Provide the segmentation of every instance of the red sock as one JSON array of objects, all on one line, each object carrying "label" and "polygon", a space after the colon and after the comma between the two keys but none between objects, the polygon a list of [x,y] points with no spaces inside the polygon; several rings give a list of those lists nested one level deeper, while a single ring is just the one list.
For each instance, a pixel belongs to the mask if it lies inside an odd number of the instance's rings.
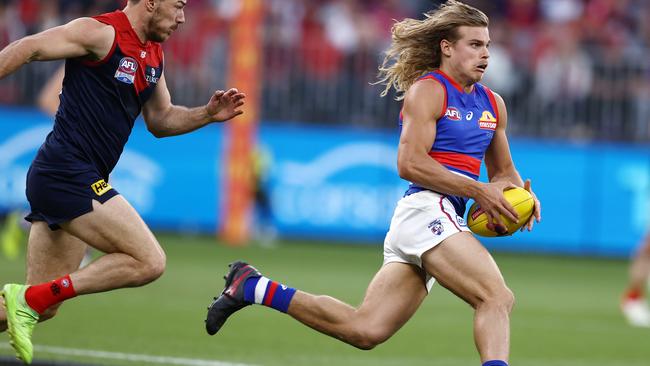
[{"label": "red sock", "polygon": [[28,305],[38,313],[41,314],[51,306],[59,303],[65,300],[76,296],[76,293],[69,275],[67,275],[53,281],[37,285],[30,286],[25,293],[25,299]]},{"label": "red sock", "polygon": [[644,294],[642,290],[636,289],[629,289],[625,292],[624,297],[627,300],[638,300],[642,298]]}]

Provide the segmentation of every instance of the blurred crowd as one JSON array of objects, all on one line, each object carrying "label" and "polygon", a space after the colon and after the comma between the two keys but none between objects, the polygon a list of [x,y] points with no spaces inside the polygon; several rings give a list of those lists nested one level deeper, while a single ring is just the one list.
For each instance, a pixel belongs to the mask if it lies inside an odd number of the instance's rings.
[{"label": "blurred crowd", "polygon": [[641,141],[650,140],[648,129],[650,118],[648,103],[650,99],[650,70],[644,60],[649,55],[650,39],[650,2],[642,0],[499,0],[495,1],[468,1],[486,11],[491,18],[491,35],[495,43],[491,49],[492,65],[485,82],[507,99],[517,123],[515,129],[529,136],[565,137],[582,140],[587,139]]},{"label": "blurred crowd", "polygon": [[[650,54],[650,1],[638,0],[465,0],[490,15],[491,57],[485,83],[505,98],[509,107],[511,133],[522,136],[587,140],[596,139],[650,142],[650,70],[644,61]],[[262,94],[262,118],[266,121],[352,125],[383,128],[395,126],[400,105],[391,98],[379,98],[381,87],[371,85],[390,39],[390,29],[394,20],[406,17],[422,17],[422,13],[435,8],[441,1],[409,0],[264,0]],[[166,77],[175,102],[187,104],[201,104],[213,89],[228,86],[229,26],[241,8],[241,0],[189,0],[186,12],[187,23],[164,45],[166,53]],[[18,38],[65,22],[82,15],[96,14],[122,7],[125,0],[0,0],[0,48]],[[0,103],[31,104],[35,92],[56,65],[30,66],[28,71],[0,83]]]}]

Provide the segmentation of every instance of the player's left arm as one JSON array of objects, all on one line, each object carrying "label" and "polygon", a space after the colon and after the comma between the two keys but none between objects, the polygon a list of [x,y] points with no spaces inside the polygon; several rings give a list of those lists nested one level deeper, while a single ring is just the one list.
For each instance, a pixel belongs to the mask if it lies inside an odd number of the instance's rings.
[{"label": "player's left arm", "polygon": [[201,107],[189,108],[172,104],[170,95],[163,73],[151,97],[143,107],[143,116],[149,131],[156,137],[166,137],[184,134],[200,128],[210,123],[227,121],[243,113],[241,109],[245,100],[245,94],[233,88],[226,91],[220,90],[215,91],[207,104]]},{"label": "player's left arm", "polygon": [[505,181],[510,182],[518,186],[523,187],[530,192],[533,197],[535,204],[534,212],[527,224],[521,229],[526,228],[532,230],[534,221],[541,222],[541,205],[531,187],[531,180],[528,179],[524,182],[516,169],[512,158],[506,133],[507,123],[507,112],[504,100],[499,94],[494,93],[498,111],[497,111],[499,120],[494,135],[485,155],[485,160],[488,176],[490,182]]},{"label": "player's left arm", "polygon": [[65,74],[65,68],[62,64],[56,72],[53,76],[52,75],[40,92],[37,99],[37,105],[41,110],[51,116],[56,115],[60,102],[59,96],[62,89],[62,85]]}]

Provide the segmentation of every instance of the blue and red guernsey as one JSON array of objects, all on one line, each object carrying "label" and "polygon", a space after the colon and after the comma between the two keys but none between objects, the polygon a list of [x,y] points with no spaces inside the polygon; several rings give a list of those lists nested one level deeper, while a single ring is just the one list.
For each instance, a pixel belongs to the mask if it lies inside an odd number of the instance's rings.
[{"label": "blue and red guernsey", "polygon": [[[420,80],[431,79],[440,83],[446,92],[443,107],[444,115],[437,120],[435,141],[428,154],[434,159],[450,170],[478,181],[482,160],[495,132],[499,119],[495,96],[491,90],[480,83],[476,83],[471,93],[465,93],[460,85],[440,70],[436,70],[421,77]],[[447,195],[459,215],[464,215],[467,198]],[[405,195],[414,193],[426,189],[415,184],[411,183]],[[400,116],[400,128],[403,123]]]},{"label": "blue and red guernsey", "polygon": [[40,149],[34,161],[36,165],[60,168],[70,170],[95,169],[105,180],[116,165],[131,132],[135,120],[141,112],[143,106],[151,96],[163,72],[163,53],[161,45],[155,42],[141,42],[125,14],[120,10],[93,17],[98,21],[112,26],[115,30],[115,37],[110,51],[106,57],[97,61],[91,61],[85,58],[66,59],[63,87],[53,129]]}]

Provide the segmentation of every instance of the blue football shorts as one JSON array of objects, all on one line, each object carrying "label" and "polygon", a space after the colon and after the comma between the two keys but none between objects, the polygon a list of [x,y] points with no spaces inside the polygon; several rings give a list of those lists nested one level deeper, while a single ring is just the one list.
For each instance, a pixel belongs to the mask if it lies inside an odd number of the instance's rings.
[{"label": "blue football shorts", "polygon": [[86,168],[72,169],[60,169],[48,167],[37,166],[33,164],[30,168],[27,175],[26,190],[27,198],[30,204],[31,211],[25,218],[28,222],[45,221],[51,230],[56,230],[60,228],[59,224],[66,222],[92,211],[92,201],[96,200],[102,204],[119,193],[108,184],[107,180],[94,170]]}]

